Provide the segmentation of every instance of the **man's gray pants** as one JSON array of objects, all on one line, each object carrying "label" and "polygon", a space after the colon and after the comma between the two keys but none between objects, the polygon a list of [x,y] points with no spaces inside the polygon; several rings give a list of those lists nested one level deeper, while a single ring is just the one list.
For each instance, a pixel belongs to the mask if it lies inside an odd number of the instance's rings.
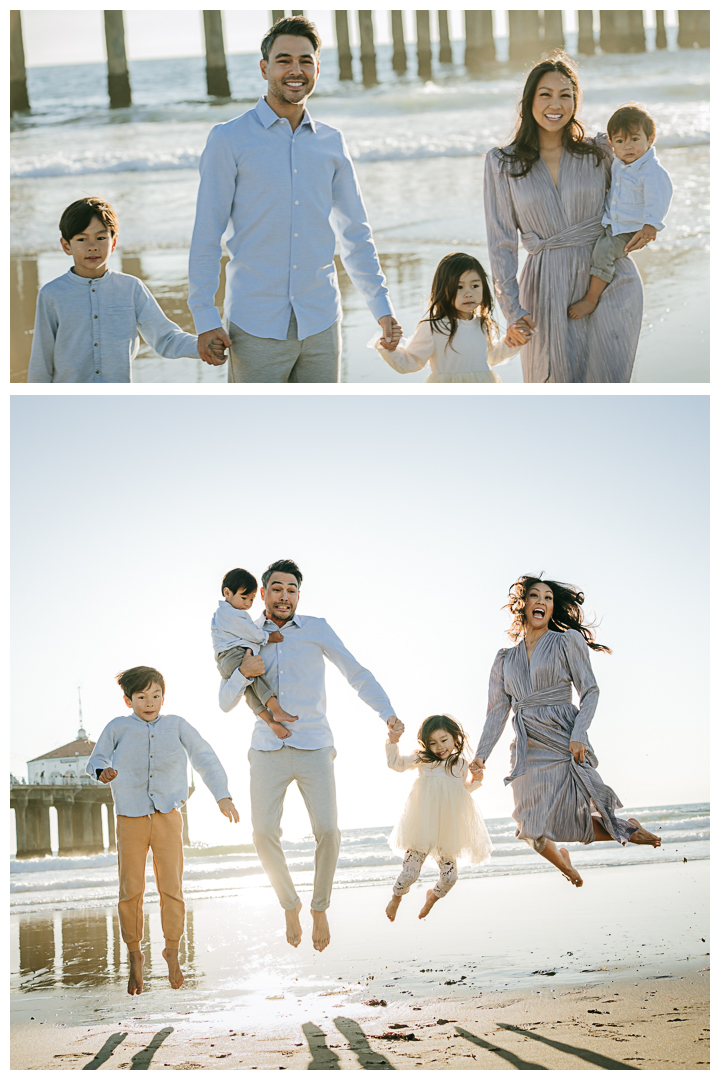
[{"label": "man's gray pants", "polygon": [[612,225],[606,225],[604,233],[597,239],[592,253],[590,275],[609,283],[613,280],[615,273],[615,262],[619,259],[625,257],[625,247],[635,234],[634,232],[612,235]]},{"label": "man's gray pants", "polygon": [[232,343],[227,382],[260,383],[335,383],[339,381],[340,360],[342,343],[339,320],[320,333],[298,340],[296,315],[292,311],[286,340],[281,340],[256,337],[246,332],[230,321],[228,328],[228,333]]},{"label": "man's gray pants", "polygon": [[295,780],[308,810],[312,831],[316,841],[314,886],[311,910],[324,911],[329,907],[333,881],[340,847],[340,833],[337,827],[337,813],[334,771],[335,747],[329,746],[314,750],[304,750],[284,745],[281,749],[274,751],[249,750],[251,812],[254,842],[258,856],[283,909],[294,910],[300,902],[294,887],[280,841],[282,834],[280,825],[286,789]]}]

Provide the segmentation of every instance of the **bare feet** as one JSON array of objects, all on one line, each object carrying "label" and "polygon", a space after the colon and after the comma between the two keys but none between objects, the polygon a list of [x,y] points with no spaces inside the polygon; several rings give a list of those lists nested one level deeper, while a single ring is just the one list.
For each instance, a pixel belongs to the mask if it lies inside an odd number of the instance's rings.
[{"label": "bare feet", "polygon": [[166,947],[162,953],[163,957],[166,961],[168,966],[168,976],[170,984],[173,989],[177,989],[181,987],[184,981],[184,976],[180,967],[178,957],[178,949],[171,949]]},{"label": "bare feet", "polygon": [[590,300],[586,297],[570,306],[568,310],[568,315],[573,319],[581,319],[594,311],[597,305],[597,300]]},{"label": "bare feet", "polygon": [[629,838],[629,842],[643,845],[650,845],[654,847],[659,847],[662,841],[660,837],[643,828],[637,820],[630,818],[630,823],[636,826],[636,830]]},{"label": "bare feet", "polygon": [[563,867],[561,867],[561,871],[568,881],[577,887],[583,886],[583,880],[579,873],[572,865],[568,850],[561,847],[559,851],[563,861]]},{"label": "bare feet", "polygon": [[143,974],[144,954],[140,951],[129,952],[130,975],[128,980],[127,991],[129,995],[138,995],[142,993],[143,987]]},{"label": "bare feet", "polygon": [[395,921],[396,914],[403,896],[393,894],[391,899],[386,908],[386,915],[391,922]]},{"label": "bare feet", "polygon": [[330,932],[326,912],[320,911],[312,910],[313,922],[313,934],[312,932],[313,947],[320,952],[324,950],[330,943]]},{"label": "bare feet", "polygon": [[289,714],[278,705],[277,707],[272,709],[273,719],[287,723],[292,723],[298,720],[298,715]]},{"label": "bare feet", "polygon": [[421,910],[418,917],[421,919],[427,916],[434,905],[439,899],[432,890],[428,890],[426,896],[426,901]]},{"label": "bare feet", "polygon": [[291,732],[286,729],[282,724],[274,720],[266,721],[271,729],[278,738],[283,739],[290,737]]},{"label": "bare feet", "polygon": [[302,930],[299,915],[302,905],[300,901],[295,909],[285,911],[286,925],[286,936],[288,943],[297,948],[300,943],[302,935]]}]

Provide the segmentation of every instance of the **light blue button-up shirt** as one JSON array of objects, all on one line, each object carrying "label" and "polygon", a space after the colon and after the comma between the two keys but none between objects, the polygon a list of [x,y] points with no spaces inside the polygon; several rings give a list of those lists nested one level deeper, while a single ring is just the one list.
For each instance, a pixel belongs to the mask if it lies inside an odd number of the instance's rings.
[{"label": "light blue button-up shirt", "polygon": [[659,233],[664,227],[664,219],[668,212],[674,188],[669,175],[658,161],[654,148],[650,147],[643,156],[627,165],[615,156],[611,170],[611,185],[606,197],[605,208],[602,224],[611,226],[613,235],[640,230],[644,224],[652,225]]},{"label": "light blue button-up shirt", "polygon": [[[290,738],[279,740],[261,717],[257,720],[252,734],[251,748],[266,751],[279,750],[284,745],[311,750],[333,745],[333,738],[326,714],[325,675],[325,657],[335,664],[363,701],[386,721],[395,714],[387,695],[372,674],[355,659],[324,619],[296,614],[282,626],[283,642],[265,644],[258,652],[265,664],[265,678],[276,691],[280,703],[287,712],[299,715],[298,720],[287,725],[291,733]],[[251,680],[246,679],[237,668],[228,680],[222,680],[219,698],[220,707],[227,713],[237,704]],[[254,623],[257,627],[268,631],[277,630],[278,626],[263,615]]]},{"label": "light blue button-up shirt", "polygon": [[166,813],[183,805],[188,799],[187,756],[217,801],[230,797],[225,771],[212,748],[186,720],[176,715],[159,715],[154,721],[146,722],[133,713],[112,719],[102,731],[86,767],[86,772],[95,779],[97,769],[114,768],[119,774],[110,784],[117,814],[131,817],[150,816],[156,811]]},{"label": "light blue button-up shirt", "polygon": [[376,320],[393,313],[353,165],[341,132],[305,114],[294,133],[288,120],[277,115],[262,97],[254,109],[211,130],[200,163],[200,182],[189,264],[189,305],[199,334],[222,325],[214,299],[218,288],[223,235],[230,224],[224,310],[227,318],[246,332],[256,337],[285,340],[294,309],[300,340],[329,328],[342,314],[334,258],[336,235],[344,268],[365,299]]},{"label": "light blue button-up shirt", "polygon": [[87,278],[70,271],[48,283],[39,292],[27,382],[100,383],[127,383],[132,381],[132,363],[139,350],[139,330],[146,341],[160,355],[170,360],[185,357],[198,358],[196,337],[184,332],[166,316],[144,283],[135,277],[108,269],[101,278]]}]

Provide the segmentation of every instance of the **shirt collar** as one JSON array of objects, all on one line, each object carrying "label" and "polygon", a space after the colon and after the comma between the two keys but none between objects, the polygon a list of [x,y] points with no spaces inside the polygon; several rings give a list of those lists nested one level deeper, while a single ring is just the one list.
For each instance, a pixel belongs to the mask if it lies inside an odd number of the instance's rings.
[{"label": "shirt collar", "polygon": [[629,168],[638,170],[645,164],[654,161],[656,158],[655,149],[651,146],[646,153],[634,161],[625,165],[621,162],[625,168]]},{"label": "shirt collar", "polygon": [[67,276],[73,281],[78,284],[83,288],[89,285],[96,284],[107,281],[113,272],[109,267],[106,271],[100,278],[86,278],[73,272],[72,266],[67,272]]},{"label": "shirt collar", "polygon": [[147,726],[150,726],[154,724],[159,720],[163,718],[163,714],[159,714],[153,721],[145,721],[136,715],[133,711],[130,718],[135,718],[138,722]]},{"label": "shirt collar", "polygon": [[266,617],[264,613],[260,620],[258,620],[258,624],[260,624],[260,628],[265,629],[268,625],[272,625],[274,629],[282,631],[287,625],[295,624],[299,629],[302,625],[302,617],[296,611],[292,618],[286,622],[282,628],[278,627],[274,621]]},{"label": "shirt collar", "polygon": [[[269,128],[276,122],[282,119],[268,104],[263,96],[259,100],[255,110],[261,123],[265,129]],[[314,133],[316,129],[314,122],[305,108],[299,128],[305,125],[309,126]]]}]

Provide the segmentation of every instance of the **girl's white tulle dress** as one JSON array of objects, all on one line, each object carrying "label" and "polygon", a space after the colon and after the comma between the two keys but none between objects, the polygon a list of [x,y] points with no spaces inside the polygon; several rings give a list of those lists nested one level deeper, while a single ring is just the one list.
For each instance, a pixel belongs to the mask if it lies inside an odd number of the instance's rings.
[{"label": "girl's white tulle dress", "polygon": [[402,338],[396,350],[391,353],[378,345],[383,334],[377,333],[369,343],[369,347],[375,347],[386,362],[401,374],[421,371],[429,362],[431,371],[425,382],[476,383],[498,383],[502,381],[493,369],[515,355],[520,349],[505,345],[503,341],[489,342],[478,316],[470,320],[460,320],[452,344],[449,345],[449,324],[444,334],[436,330],[427,322],[421,321],[410,340]]},{"label": "girl's white tulle dress", "polygon": [[386,746],[388,766],[399,773],[414,768],[420,771],[389,842],[393,849],[402,853],[411,849],[440,858],[460,860],[476,866],[490,859],[492,844],[482,816],[470,793],[480,786],[479,782],[468,780],[468,764],[461,755],[450,774],[443,762],[427,764],[419,761],[417,753],[407,756],[400,756],[397,745],[387,741]]}]

